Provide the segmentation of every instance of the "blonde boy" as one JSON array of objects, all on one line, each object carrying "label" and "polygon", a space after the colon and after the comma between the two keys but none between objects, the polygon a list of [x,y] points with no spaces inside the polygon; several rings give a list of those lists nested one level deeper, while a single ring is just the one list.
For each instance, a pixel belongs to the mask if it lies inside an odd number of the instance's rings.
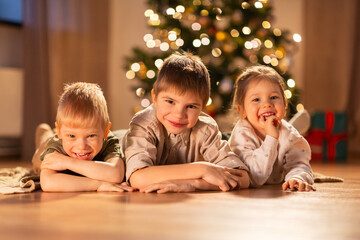
[{"label": "blonde boy", "polygon": [[226,191],[237,188],[247,188],[249,184],[249,179],[246,165],[231,151],[227,142],[221,140],[221,136],[216,123],[211,117],[202,112],[209,98],[210,92],[210,81],[208,71],[199,58],[188,53],[186,54],[174,54],[165,60],[160,70],[152,91],[153,104],[135,115],[130,124],[130,129],[128,134],[125,153],[126,159],[126,177],[133,187],[138,188],[144,192],[156,191],[160,193],[167,192],[188,192],[198,190],[221,190]]},{"label": "blonde boy", "polygon": [[[39,125],[37,132],[37,139],[42,142],[39,148],[33,159],[33,164],[39,160],[37,158],[41,152],[40,160],[42,160],[41,166],[40,181],[43,191],[123,191],[128,188],[124,185],[117,185],[123,181],[124,175],[124,162],[123,162],[118,139],[109,131],[111,124],[109,118],[106,101],[99,86],[95,84],[79,82],[65,86],[64,91],[60,98],[55,123],[58,134],[54,135],[49,125],[43,124]],[[44,151],[39,152],[39,149],[45,149]]]}]

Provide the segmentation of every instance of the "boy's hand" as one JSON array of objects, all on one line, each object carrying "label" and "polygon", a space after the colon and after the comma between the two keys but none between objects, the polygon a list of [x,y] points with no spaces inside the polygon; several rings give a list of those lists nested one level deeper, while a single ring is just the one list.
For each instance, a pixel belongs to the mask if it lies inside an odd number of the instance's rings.
[{"label": "boy's hand", "polygon": [[136,190],[136,189],[131,187],[125,182],[124,182],[120,184],[113,183],[107,182],[102,182],[102,184],[98,187],[97,191],[100,192],[131,192]]},{"label": "boy's hand", "polygon": [[279,131],[281,123],[281,120],[276,116],[272,116],[267,118],[266,119],[261,117],[260,120],[260,121],[264,126],[265,130],[265,134],[268,135],[269,135],[277,139],[279,138]]},{"label": "boy's hand", "polygon": [[152,184],[139,191],[142,192],[148,193],[152,192],[162,193],[175,192],[177,193],[182,192],[194,192],[196,189],[193,183],[194,180],[174,180],[170,181],[166,181],[158,183]]},{"label": "boy's hand", "polygon": [[290,179],[284,183],[283,183],[282,187],[283,191],[287,190],[288,188],[292,190],[305,191],[309,192],[311,190],[316,191],[316,188],[308,183],[298,179],[292,178],[294,179]]},{"label": "boy's hand", "polygon": [[233,169],[220,166],[213,164],[204,164],[205,168],[205,170],[202,177],[205,181],[209,183],[217,186],[223,191],[228,191],[233,189],[238,186],[239,181],[243,174],[243,170],[237,169]]},{"label": "boy's hand", "polygon": [[70,157],[64,156],[66,155],[61,154],[56,151],[52,152],[54,153],[47,154],[41,164],[41,169],[49,169],[57,171],[62,171],[68,169],[68,161],[70,161]]}]

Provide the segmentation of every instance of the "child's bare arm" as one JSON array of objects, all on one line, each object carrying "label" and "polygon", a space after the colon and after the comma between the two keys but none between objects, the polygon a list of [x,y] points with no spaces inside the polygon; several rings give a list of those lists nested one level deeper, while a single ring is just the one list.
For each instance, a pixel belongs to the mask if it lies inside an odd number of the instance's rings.
[{"label": "child's bare arm", "polygon": [[125,188],[119,185],[113,183],[91,179],[89,178],[60,173],[56,171],[49,169],[42,169],[40,175],[40,184],[43,191],[48,192],[69,192],[92,191],[107,191],[122,192],[126,190]]},{"label": "child's bare arm", "polygon": [[135,171],[130,177],[130,182],[132,186],[136,188],[143,189],[148,186],[157,183],[173,180],[181,180],[198,179],[202,179],[211,184],[216,186],[222,190],[227,191],[232,189],[236,187],[238,183],[238,176],[241,176],[243,170],[233,169],[223,167],[213,164],[205,162],[196,162],[194,163],[171,165],[152,166]]},{"label": "child's bare arm", "polygon": [[116,183],[121,183],[124,177],[124,164],[122,159],[118,157],[112,158],[104,162],[102,161],[88,161],[69,157],[59,153],[55,151],[55,152],[46,155],[42,163],[41,168],[43,169],[45,168],[57,171],[60,171],[68,169],[72,171],[87,177],[98,180]]},{"label": "child's bare arm", "polygon": [[[145,193],[154,192],[160,193],[177,192],[193,192],[197,190],[220,190],[219,186],[213,185],[202,179],[188,179],[184,180],[172,180],[153,184],[146,187],[142,189],[139,190],[142,192],[147,192]],[[242,176],[238,178],[238,184],[235,188],[241,189],[250,187],[249,186],[249,177],[247,173],[248,172],[241,170],[243,171],[243,175]]]}]

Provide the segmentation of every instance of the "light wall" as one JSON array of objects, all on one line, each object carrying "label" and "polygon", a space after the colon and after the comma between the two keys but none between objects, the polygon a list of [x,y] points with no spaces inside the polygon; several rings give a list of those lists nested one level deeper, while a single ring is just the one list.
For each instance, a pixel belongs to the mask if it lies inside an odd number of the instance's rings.
[{"label": "light wall", "polygon": [[128,125],[134,113],[134,107],[139,104],[139,99],[136,98],[134,91],[131,90],[132,82],[125,77],[126,72],[123,66],[125,65],[125,56],[131,56],[131,49],[136,46],[145,47],[143,37],[146,33],[150,31],[147,27],[148,26],[143,12],[146,10],[146,0],[123,0],[119,1],[115,0],[110,0],[110,21],[109,68],[109,93],[108,97],[110,117],[112,122],[112,129],[121,129],[128,128]]}]

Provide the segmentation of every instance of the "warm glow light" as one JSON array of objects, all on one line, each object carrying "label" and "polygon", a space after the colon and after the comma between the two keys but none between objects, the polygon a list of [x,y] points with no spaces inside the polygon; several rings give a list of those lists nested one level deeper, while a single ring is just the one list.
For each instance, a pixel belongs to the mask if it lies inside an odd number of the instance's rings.
[{"label": "warm glow light", "polygon": [[192,24],[192,30],[197,31],[199,31],[201,29],[201,25],[198,23],[196,22]]},{"label": "warm glow light", "polygon": [[277,36],[281,36],[282,33],[280,29],[276,28],[273,30],[274,35]]},{"label": "warm glow light", "polygon": [[140,64],[138,63],[133,63],[131,66],[131,70],[135,72],[138,72],[140,69]]},{"label": "warm glow light", "polygon": [[249,3],[247,2],[243,2],[241,5],[243,9],[246,9],[250,7]]},{"label": "warm glow light", "polygon": [[179,39],[176,40],[176,45],[180,47],[184,45],[184,40],[179,38]]},{"label": "warm glow light", "polygon": [[278,49],[275,53],[276,57],[279,59],[283,58],[283,52],[279,50]]},{"label": "warm glow light", "polygon": [[294,35],[293,33],[293,38],[295,42],[301,42],[302,38],[299,34],[295,33]]},{"label": "warm glow light", "polygon": [[176,11],[181,13],[185,12],[185,7],[181,5],[179,5],[176,7]]},{"label": "warm glow light", "polygon": [[273,43],[269,40],[265,40],[264,43],[265,47],[268,48],[272,48],[273,47]]},{"label": "warm glow light", "polygon": [[126,75],[127,79],[131,79],[130,80],[135,78],[135,72],[131,70],[130,70],[126,72]]},{"label": "warm glow light", "polygon": [[155,46],[156,45],[154,40],[150,40],[146,42],[146,46],[149,48],[154,48]]},{"label": "warm glow light", "polygon": [[209,14],[210,13],[206,10],[201,10],[201,13],[200,11],[201,16],[208,16]]},{"label": "warm glow light", "polygon": [[196,47],[200,47],[201,46],[201,42],[200,39],[195,39],[193,42],[193,46]]},{"label": "warm glow light", "polygon": [[260,2],[255,2],[254,6],[257,8],[262,8],[263,6],[264,5]]},{"label": "warm glow light", "polygon": [[143,97],[145,94],[145,90],[142,88],[138,88],[136,91],[136,95],[139,97]]},{"label": "warm glow light", "polygon": [[143,36],[145,37],[143,38],[145,42],[150,41],[148,40],[153,40],[153,35],[151,34],[147,34]]},{"label": "warm glow light", "polygon": [[270,56],[266,55],[263,57],[263,59],[264,63],[269,64],[270,64],[271,60]]},{"label": "warm glow light", "polygon": [[287,85],[291,88],[295,87],[295,81],[292,79],[288,79],[287,81]]},{"label": "warm glow light", "polygon": [[214,48],[212,51],[212,55],[215,57],[217,57],[221,56],[222,53],[220,49],[218,48]]},{"label": "warm glow light", "polygon": [[296,109],[299,113],[300,112],[304,110],[305,109],[303,105],[304,104],[299,103],[298,105],[297,103]]},{"label": "warm glow light", "polygon": [[207,106],[208,106],[212,104],[212,99],[210,97],[206,105]]},{"label": "warm glow light", "polygon": [[252,43],[250,41],[246,41],[244,45],[246,49],[252,49]]},{"label": "warm glow light", "polygon": [[239,35],[239,33],[236,29],[232,29],[230,33],[232,37],[238,37]]},{"label": "warm glow light", "polygon": [[151,70],[147,71],[146,76],[150,79],[151,79],[155,77],[155,72],[156,71]]},{"label": "warm glow light", "polygon": [[143,99],[140,104],[141,104],[141,106],[145,108],[149,106],[150,105],[150,101],[147,99]]},{"label": "warm glow light", "polygon": [[155,21],[159,20],[159,15],[157,14],[153,14],[150,16],[150,20]]},{"label": "warm glow light", "polygon": [[177,35],[176,32],[172,31],[170,31],[168,37],[169,40],[171,41],[175,41],[177,39]]},{"label": "warm glow light", "polygon": [[158,68],[160,68],[162,66],[163,62],[163,60],[161,59],[157,59],[155,62],[155,66]]},{"label": "warm glow light", "polygon": [[160,50],[163,51],[167,51],[169,48],[170,47],[168,43],[166,42],[164,42],[160,44]]},{"label": "warm glow light", "polygon": [[144,13],[145,16],[148,17],[149,17],[154,14],[154,11],[150,9],[147,9]]},{"label": "warm glow light", "polygon": [[249,35],[251,33],[251,29],[248,27],[246,26],[242,28],[242,32],[246,35]]},{"label": "warm glow light", "polygon": [[206,37],[205,37],[201,39],[201,43],[204,45],[209,45],[210,43],[210,39]]},{"label": "warm glow light", "polygon": [[182,18],[182,14],[179,12],[175,12],[173,16],[174,19],[181,19]]},{"label": "warm glow light", "polygon": [[289,99],[292,97],[292,94],[290,90],[285,90],[284,93],[286,98]]},{"label": "warm glow light", "polygon": [[263,21],[262,24],[263,28],[268,29],[270,29],[271,25],[270,22],[266,21]]},{"label": "warm glow light", "polygon": [[252,47],[254,49],[260,48],[259,47],[259,42],[254,39],[254,40],[251,41]]},{"label": "warm glow light", "polygon": [[193,0],[193,5],[197,6],[200,5],[201,5],[201,0]]},{"label": "warm glow light", "polygon": [[277,67],[279,63],[277,59],[276,58],[272,58],[270,64],[271,62],[271,65],[275,67],[276,65]]},{"label": "warm glow light", "polygon": [[171,8],[168,8],[166,11],[167,15],[173,15],[175,13],[175,9]]}]

